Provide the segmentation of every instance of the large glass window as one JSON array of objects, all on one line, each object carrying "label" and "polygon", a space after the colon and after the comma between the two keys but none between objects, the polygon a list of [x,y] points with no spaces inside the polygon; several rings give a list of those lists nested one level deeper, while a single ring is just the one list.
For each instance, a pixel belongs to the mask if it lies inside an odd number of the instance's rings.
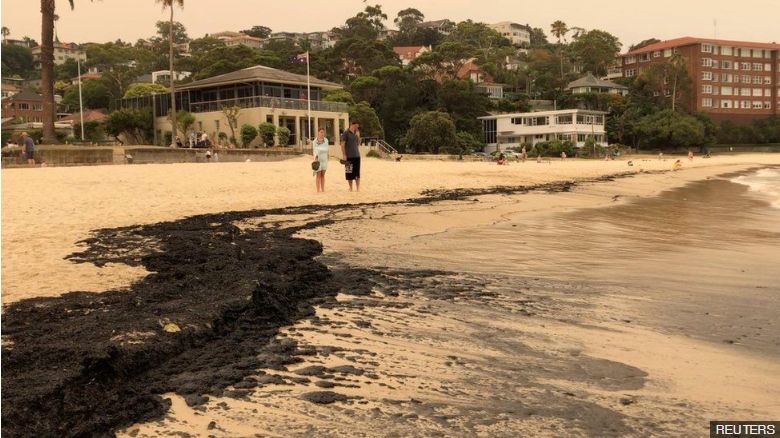
[{"label": "large glass window", "polygon": [[485,137],[485,143],[490,144],[496,144],[497,126],[497,119],[484,119],[483,122],[483,129]]}]

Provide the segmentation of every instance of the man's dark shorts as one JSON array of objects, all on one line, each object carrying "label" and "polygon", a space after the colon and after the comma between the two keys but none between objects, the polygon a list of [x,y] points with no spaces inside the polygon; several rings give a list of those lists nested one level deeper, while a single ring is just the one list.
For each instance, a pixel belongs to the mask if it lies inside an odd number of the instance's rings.
[{"label": "man's dark shorts", "polygon": [[28,159],[32,159],[34,156],[34,148],[32,148],[28,146],[26,146],[25,149],[25,157]]},{"label": "man's dark shorts", "polygon": [[361,157],[357,157],[355,158],[346,158],[347,164],[345,167],[345,171],[350,169],[349,168],[351,164],[352,172],[345,173],[346,180],[350,181],[352,180],[359,179],[360,177]]}]

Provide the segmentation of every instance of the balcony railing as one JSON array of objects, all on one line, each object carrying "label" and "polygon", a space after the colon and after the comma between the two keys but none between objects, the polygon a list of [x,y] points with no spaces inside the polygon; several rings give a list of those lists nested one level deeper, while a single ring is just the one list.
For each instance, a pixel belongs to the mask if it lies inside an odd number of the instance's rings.
[{"label": "balcony railing", "polygon": [[[243,108],[252,108],[261,107],[277,109],[307,110],[307,100],[303,99],[294,99],[263,96],[254,96],[250,97],[191,103],[189,105],[189,111],[195,113],[202,112],[221,111],[223,107],[228,107],[237,106]],[[339,112],[344,113],[348,112],[348,104],[337,102],[317,101],[311,100],[311,110],[316,111]]]}]

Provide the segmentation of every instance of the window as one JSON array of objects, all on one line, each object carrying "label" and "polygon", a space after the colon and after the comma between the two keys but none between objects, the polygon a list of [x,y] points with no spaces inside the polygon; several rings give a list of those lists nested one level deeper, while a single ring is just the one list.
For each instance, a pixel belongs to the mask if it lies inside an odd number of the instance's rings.
[{"label": "window", "polygon": [[769,76],[764,76],[763,79],[763,83],[766,85],[771,85],[771,77]]},{"label": "window", "polygon": [[771,89],[769,88],[765,88],[764,91],[764,96],[766,97],[770,97],[771,95]]},{"label": "window", "polygon": [[746,100],[742,100],[744,101],[741,101],[741,109],[748,109],[750,108],[750,104],[751,102]]},{"label": "window", "polygon": [[648,53],[643,53],[639,55],[639,61],[641,62],[645,62],[650,60],[650,54]]},{"label": "window", "polygon": [[713,51],[713,46],[709,44],[702,44],[701,49],[702,52],[705,53],[712,53]]},{"label": "window", "polygon": [[732,95],[732,87],[721,87],[720,93],[723,95]]},{"label": "window", "polygon": [[761,88],[753,88],[752,91],[752,95],[755,96],[763,96],[763,89]]},{"label": "window", "polygon": [[719,88],[720,87],[716,86],[711,87],[713,88],[713,94],[718,95],[719,93]]},{"label": "window", "polygon": [[496,144],[497,134],[497,123],[496,119],[487,119],[483,121],[483,126],[485,143],[492,144]]},{"label": "window", "polygon": [[764,101],[763,104],[763,108],[766,109],[771,109],[771,102],[767,101]]},{"label": "window", "polygon": [[763,69],[763,64],[761,63],[753,63],[752,65],[752,69],[755,71],[762,71]]},{"label": "window", "polygon": [[763,81],[761,76],[753,76],[752,79],[752,83],[755,84],[761,84]]},{"label": "window", "polygon": [[577,134],[577,141],[580,142],[584,142],[586,139],[586,135],[584,134]]},{"label": "window", "polygon": [[624,58],[625,60],[625,64],[632,64],[636,62],[636,57],[635,55],[631,55]]},{"label": "window", "polygon": [[702,66],[707,67],[712,67],[712,61],[714,61],[710,58],[702,58]]},{"label": "window", "polygon": [[557,117],[557,119],[556,123],[560,125],[565,124],[572,124],[573,120],[573,118],[571,114],[567,114],[569,115],[562,115]]},{"label": "window", "polygon": [[721,55],[731,56],[732,54],[732,48],[730,47],[721,47]]},{"label": "window", "polygon": [[654,51],[653,53],[653,57],[656,58],[661,56],[661,52],[659,51]]},{"label": "window", "polygon": [[672,54],[672,49],[664,49],[663,54],[664,57],[670,57]]},{"label": "window", "polygon": [[771,71],[771,64],[767,63],[765,63],[764,66],[764,71],[768,71],[767,72]]},{"label": "window", "polygon": [[763,58],[763,51],[760,49],[752,49],[752,57],[755,58]]},{"label": "window", "polygon": [[719,61],[717,60],[713,60],[712,63],[712,67],[717,69],[718,67],[719,69]]},{"label": "window", "polygon": [[758,101],[753,101],[752,104],[752,109],[762,109],[763,107],[763,106],[762,102]]},{"label": "window", "polygon": [[749,84],[751,83],[751,77],[748,75],[742,75],[742,83]]},{"label": "window", "polygon": [[702,107],[708,108],[712,107],[712,99],[710,98],[703,98],[702,101]]},{"label": "window", "polygon": [[742,88],[741,91],[740,95],[743,96],[750,96],[751,94],[751,89],[749,88]]},{"label": "window", "polygon": [[18,105],[18,109],[23,110],[28,110],[29,108],[29,104],[27,103],[19,103]]},{"label": "window", "polygon": [[628,77],[634,77],[636,74],[636,70],[634,69],[629,69],[625,70],[625,76]]},{"label": "window", "polygon": [[723,62],[722,60],[722,68],[725,69],[732,69],[732,63],[733,62],[724,60]]},{"label": "window", "polygon": [[522,125],[522,118],[520,117],[514,117],[510,119],[510,123],[516,125]]},{"label": "window", "polygon": [[728,74],[724,73],[721,77],[722,78],[722,82],[732,82],[732,78],[733,78],[732,74]]},{"label": "window", "polygon": [[720,75],[718,73],[714,73],[713,76],[713,81],[717,81],[716,82],[720,81]]},{"label": "window", "polygon": [[732,107],[731,103],[732,102],[728,100],[725,100],[721,101],[721,108],[730,108]]},{"label": "window", "polygon": [[33,104],[33,110],[37,111],[41,111],[43,110],[42,105],[43,104]]},{"label": "window", "polygon": [[711,94],[712,92],[712,85],[703,85],[702,88],[702,92],[705,94]]},{"label": "window", "polygon": [[743,70],[747,70],[747,71],[751,70],[751,64],[747,62],[742,62],[740,65],[740,69]]},{"label": "window", "polygon": [[702,79],[705,80],[712,80],[713,76],[712,77],[712,72],[707,71],[703,71],[702,74]]}]

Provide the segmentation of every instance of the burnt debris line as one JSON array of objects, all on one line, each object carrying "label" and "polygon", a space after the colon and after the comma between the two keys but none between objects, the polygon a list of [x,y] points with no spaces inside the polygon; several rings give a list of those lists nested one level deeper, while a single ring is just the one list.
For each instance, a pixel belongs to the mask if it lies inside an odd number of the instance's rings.
[{"label": "burnt debris line", "polygon": [[[314,314],[314,305],[334,302],[333,298],[340,289],[366,294],[366,276],[346,270],[334,273],[314,258],[323,253],[320,242],[293,237],[297,231],[333,223],[325,217],[294,228],[264,227],[243,230],[234,225],[240,221],[271,215],[326,213],[373,206],[425,204],[443,200],[465,200],[479,195],[524,193],[536,190],[553,192],[568,191],[577,183],[569,181],[541,185],[427,192],[417,198],[390,202],[353,205],[309,206],[200,215],[175,221],[96,231],[93,237],[84,241],[85,251],[68,256],[75,263],[120,263],[145,267],[151,274],[127,287],[100,292],[70,292],[58,297],[25,299],[3,308],[2,387],[2,435],[7,436],[76,436],[113,435],[113,430],[133,423],[163,417],[169,405],[159,394],[176,392],[193,404],[205,403],[208,395],[244,396],[249,390],[226,389],[260,373],[261,368],[278,369],[301,360],[298,356],[311,353],[298,350],[294,342],[274,340],[279,328]],[[588,180],[602,182],[612,177]]]}]

